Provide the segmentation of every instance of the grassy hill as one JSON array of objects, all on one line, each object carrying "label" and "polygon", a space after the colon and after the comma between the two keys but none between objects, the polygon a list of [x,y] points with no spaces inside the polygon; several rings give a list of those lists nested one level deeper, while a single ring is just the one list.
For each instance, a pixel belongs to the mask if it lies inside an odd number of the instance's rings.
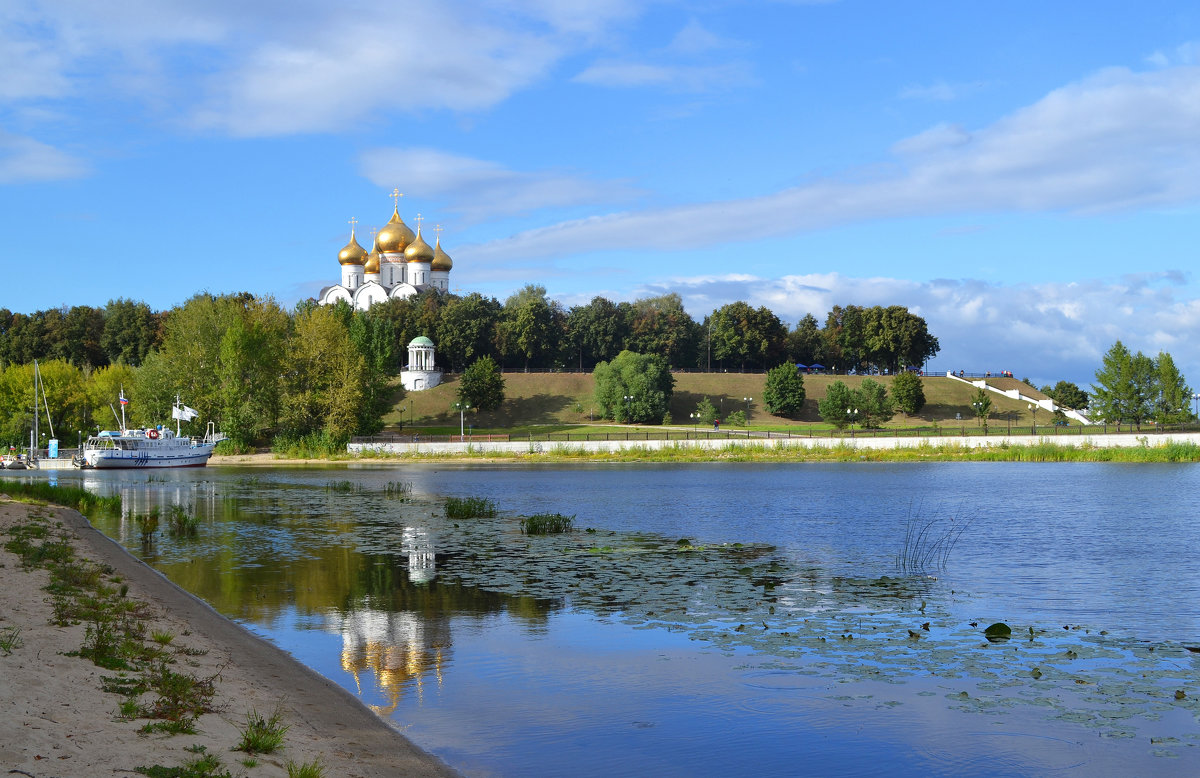
[{"label": "grassy hill", "polygon": [[[596,422],[592,375],[575,373],[504,373],[506,400],[496,412],[468,413],[467,421],[478,430],[546,426],[562,427]],[[747,421],[758,428],[784,429],[822,423],[816,408],[831,382],[841,380],[853,388],[858,386],[864,378],[855,376],[804,376],[807,398],[799,419],[784,419],[767,413],[761,401],[766,375],[760,374],[722,373],[678,373],[670,409],[674,425],[689,425],[689,416],[704,397],[708,397],[723,418],[733,411],[747,409],[743,397],[753,397]],[[976,389],[940,375],[923,378],[927,404],[921,412],[911,418],[899,413],[888,426],[896,427],[959,423],[955,415],[959,413],[967,426],[975,425],[971,403]],[[452,376],[443,384],[431,390],[408,393],[383,420],[389,429],[397,428],[403,416],[405,426],[458,428],[458,412],[453,410],[459,377]],[[990,425],[1029,425],[1033,420],[1027,404],[990,393],[994,409]],[[1021,383],[1023,394],[1041,399],[1043,394]],[[1049,424],[1050,414],[1041,410],[1037,419],[1040,424]],[[888,376],[875,378],[889,386],[892,379]]]}]

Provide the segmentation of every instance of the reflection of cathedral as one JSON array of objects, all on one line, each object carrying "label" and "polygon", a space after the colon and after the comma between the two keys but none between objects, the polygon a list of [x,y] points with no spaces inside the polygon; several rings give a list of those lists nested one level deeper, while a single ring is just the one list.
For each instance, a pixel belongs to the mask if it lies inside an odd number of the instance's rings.
[{"label": "reflection of cathedral", "polygon": [[427,289],[449,292],[449,273],[453,265],[452,260],[440,246],[440,234],[431,248],[421,235],[421,216],[417,215],[417,230],[415,234],[401,219],[398,209],[399,190],[394,190],[392,194],[395,201],[393,215],[386,225],[374,235],[373,249],[369,253],[357,241],[353,227],[355,220],[351,219],[352,229],[349,243],[337,254],[342,270],[341,283],[323,288],[317,298],[318,304],[334,304],[343,300],[358,310],[365,310],[375,303],[395,298],[404,299]]},{"label": "reflection of cathedral", "polygon": [[395,710],[408,689],[414,690],[419,698],[423,696],[428,675],[432,674],[440,688],[451,642],[449,622],[446,618],[430,618],[414,612],[394,612],[369,609],[357,609],[346,613],[328,613],[328,628],[338,630],[342,637],[341,667],[354,677],[359,695],[368,703],[370,698],[364,695],[361,675],[368,671],[375,675],[375,687],[387,703],[369,706],[382,716]]},{"label": "reflection of cathedral", "polygon": [[[330,613],[328,617],[329,629],[339,631],[343,640],[341,663],[343,670],[353,675],[359,695],[363,696],[361,673],[368,671],[374,673],[376,689],[387,698],[388,705],[371,705],[378,714],[385,715],[397,708],[406,688],[413,687],[420,698],[423,694],[427,675],[432,672],[439,686],[442,682],[442,671],[451,643],[449,621],[445,616],[434,618],[411,611],[387,611],[364,608],[345,612]],[[436,576],[436,557],[428,531],[418,527],[405,527],[402,532],[402,551],[407,557],[407,579],[412,584],[428,584]]]}]

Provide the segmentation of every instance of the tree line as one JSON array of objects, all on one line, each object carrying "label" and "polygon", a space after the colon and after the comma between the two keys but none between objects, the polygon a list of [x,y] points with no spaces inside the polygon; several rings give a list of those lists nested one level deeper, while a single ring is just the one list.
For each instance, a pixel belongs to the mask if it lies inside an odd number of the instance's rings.
[{"label": "tree line", "polygon": [[[0,433],[10,444],[19,442],[32,414],[31,361],[39,360],[63,430],[91,432],[116,425],[108,406],[124,388],[132,425],[151,425],[168,420],[176,393],[220,427],[235,448],[302,440],[339,444],[352,435],[378,432],[383,413],[398,400],[400,391],[387,380],[404,366],[406,344],[422,334],[435,340],[438,365],[459,374],[482,359],[506,369],[551,368],[607,369],[624,352],[656,355],[663,368],[762,369],[787,362],[849,370],[890,369],[922,362],[939,348],[922,319],[899,306],[884,308],[835,307],[821,329],[809,314],[791,331],[770,309],[737,302],[720,307],[698,322],[684,310],[680,296],[671,294],[618,303],[596,296],[587,304],[567,308],[547,297],[545,287],[528,285],[503,301],[476,293],[460,296],[429,292],[356,311],[347,305],[319,306],[308,300],[289,312],[272,300],[246,293],[219,295],[202,293],[167,311],[153,312],[146,304],[118,298],[102,308],[74,306],[22,314],[0,309]],[[611,407],[615,416],[659,416],[661,397],[646,391],[644,409]],[[669,396],[669,384],[657,388]]]},{"label": "tree line", "polygon": [[[528,285],[502,301],[476,293],[461,296],[426,292],[410,298],[377,304],[364,314],[341,314],[393,339],[384,349],[390,356],[420,334],[434,339],[439,366],[457,373],[482,356],[491,356],[503,369],[570,368],[590,370],[625,351],[661,355],[672,369],[761,370],[789,361],[843,371],[884,370],[896,372],[910,365],[921,365],[940,348],[923,319],[901,306],[880,307],[834,306],[821,327],[811,313],[791,329],[772,311],[740,301],[721,306],[699,321],[687,313],[678,294],[670,294],[617,303],[598,295],[586,304],[567,308],[547,297],[544,286]],[[27,315],[0,309],[0,364],[60,359],[86,370],[119,364],[137,366],[162,344],[174,318],[187,304],[156,313],[143,303],[120,299],[99,308],[80,306],[44,310]],[[385,344],[374,344],[375,359]]]}]

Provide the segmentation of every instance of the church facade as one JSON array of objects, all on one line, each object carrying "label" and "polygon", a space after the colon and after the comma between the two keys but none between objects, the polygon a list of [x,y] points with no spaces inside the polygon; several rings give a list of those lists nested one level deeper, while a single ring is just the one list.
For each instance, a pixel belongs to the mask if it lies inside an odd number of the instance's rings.
[{"label": "church facade", "polygon": [[373,304],[395,298],[407,298],[427,289],[449,292],[449,275],[454,263],[440,245],[440,233],[432,248],[423,238],[421,232],[421,216],[417,215],[417,229],[415,233],[405,224],[398,212],[399,191],[393,191],[396,202],[391,219],[375,234],[372,248],[369,252],[356,240],[353,219],[350,240],[338,253],[338,262],[341,267],[341,283],[322,288],[317,298],[318,304],[327,305],[344,301],[359,310],[366,310]]}]

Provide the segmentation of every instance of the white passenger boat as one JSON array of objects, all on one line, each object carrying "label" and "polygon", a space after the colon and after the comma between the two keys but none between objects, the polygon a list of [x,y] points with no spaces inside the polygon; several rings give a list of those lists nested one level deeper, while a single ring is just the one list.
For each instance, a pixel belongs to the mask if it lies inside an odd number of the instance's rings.
[{"label": "white passenger boat", "polygon": [[206,465],[215,447],[225,436],[217,433],[212,422],[208,422],[206,434],[202,438],[185,436],[180,433],[180,421],[190,421],[198,416],[198,412],[180,403],[177,396],[171,415],[178,422],[175,432],[163,425],[150,428],[128,429],[124,423],[124,406],[127,402],[122,392],[121,430],[103,431],[94,436],[90,436],[74,460],[76,467],[101,469],[128,468],[200,467]]}]

